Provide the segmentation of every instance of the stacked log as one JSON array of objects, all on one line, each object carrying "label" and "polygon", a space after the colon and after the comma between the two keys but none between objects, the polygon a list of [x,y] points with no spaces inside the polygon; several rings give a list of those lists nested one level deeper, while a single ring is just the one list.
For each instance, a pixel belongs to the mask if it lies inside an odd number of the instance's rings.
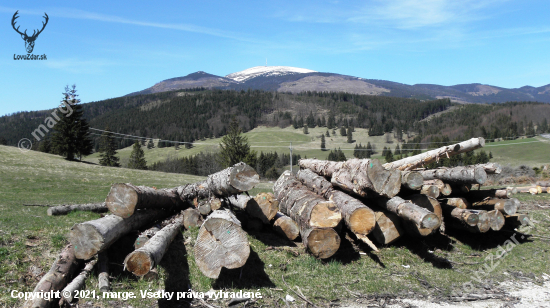
[{"label": "stacked log", "polygon": [[64,205],[49,207],[47,211],[47,216],[53,216],[66,215],[71,212],[76,210],[83,211],[88,211],[98,213],[104,213],[108,211],[108,209],[104,201],[100,203],[82,204]]}]

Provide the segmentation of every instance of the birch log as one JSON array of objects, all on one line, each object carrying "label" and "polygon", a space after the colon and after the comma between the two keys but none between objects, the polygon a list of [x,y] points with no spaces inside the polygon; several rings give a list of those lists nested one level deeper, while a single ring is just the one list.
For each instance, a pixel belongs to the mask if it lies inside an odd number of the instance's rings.
[{"label": "birch log", "polygon": [[71,212],[76,210],[85,211],[89,211],[99,213],[104,213],[108,211],[108,209],[105,204],[105,202],[100,203],[82,204],[64,205],[47,208],[47,215],[51,216],[66,215]]},{"label": "birch log", "polygon": [[314,159],[301,159],[298,164],[304,169],[309,169],[318,174],[331,179],[331,183],[345,191],[363,197],[373,197],[382,196],[391,198],[399,192],[401,185],[401,173],[397,170],[386,170],[377,160],[365,159],[351,159],[345,162],[337,162],[325,161]]},{"label": "birch log", "polygon": [[212,196],[221,197],[226,197],[244,192],[250,190],[259,183],[259,176],[253,168],[242,162],[236,164],[233,166],[208,176],[208,178],[201,182],[189,184],[181,186],[176,189],[179,196],[182,200],[205,199]]},{"label": "birch log", "polygon": [[376,202],[377,205],[391,212],[396,214],[400,217],[408,221],[412,222],[420,228],[428,229],[432,230],[439,227],[441,223],[439,216],[432,212],[410,201],[405,200],[400,197],[395,197],[391,199],[377,199]]},{"label": "birch log", "polygon": [[403,171],[410,170],[421,167],[444,157],[448,157],[456,155],[483,147],[485,144],[484,138],[481,137],[475,138],[455,144],[428,151],[420,154],[408,157],[389,163],[384,164],[384,168],[394,169],[398,169]]},{"label": "birch log", "polygon": [[136,186],[129,183],[116,183],[118,184],[113,184],[105,202],[109,210],[115,215],[125,218],[132,216],[136,210],[143,209],[148,209],[183,210],[186,205],[179,198],[175,189],[157,189],[153,187],[141,186]]},{"label": "birch log", "polygon": [[134,230],[138,229],[159,219],[164,218],[170,214],[165,211],[159,210],[150,210],[146,211],[138,211],[133,215],[126,219],[115,215],[110,215],[94,220],[76,224],[72,227],[69,236],[69,242],[73,245],[76,258],[86,260],[90,259],[96,254],[105,250],[117,240],[124,235]]},{"label": "birch log", "polygon": [[425,180],[430,180],[439,179],[445,182],[448,182],[456,184],[484,184],[487,179],[487,175],[485,171],[482,167],[475,166],[469,167],[459,166],[461,167],[447,168],[442,168],[419,171]]},{"label": "birch log", "polygon": [[309,228],[332,228],[337,226],[342,219],[342,215],[334,202],[325,200],[324,198],[311,191],[292,175],[289,171],[285,171],[279,178],[273,186],[274,195],[279,201],[279,209],[283,214],[287,215],[297,222],[302,230]]},{"label": "birch log", "polygon": [[282,213],[278,212],[274,219],[273,225],[273,229],[280,234],[292,241],[296,239],[300,234],[300,229],[297,223],[287,216]]},{"label": "birch log", "polygon": [[169,221],[162,223],[166,225],[154,234],[144,245],[131,253],[124,259],[124,268],[138,276],[143,276],[158,265],[175,237],[180,231],[183,226],[183,212],[174,216]]},{"label": "birch log", "polygon": [[89,273],[90,273],[97,262],[97,259],[93,259],[88,262],[87,263],[81,273],[77,276],[62,290],[61,295],[62,295],[58,305],[61,307],[70,307],[70,303],[72,303],[75,298],[75,293],[85,288],[85,281]]},{"label": "birch log", "polygon": [[[40,280],[32,292],[42,292],[59,291],[63,289],[71,279],[78,268],[80,263],[76,258],[74,253],[73,246],[69,243],[62,251],[50,269]],[[26,301],[23,305],[24,308],[45,308],[53,306],[53,299],[47,300],[40,298],[34,298]]]},{"label": "birch log", "polygon": [[[441,207],[438,201],[434,198],[420,194],[412,195],[407,198],[414,204],[436,215],[437,220],[437,224],[432,222],[432,225],[425,226],[418,224],[414,224],[414,228],[408,228],[411,230],[418,231],[417,234],[422,236],[426,236],[433,233],[437,229],[440,227],[443,222],[443,216]],[[408,226],[412,226],[410,223]],[[407,227],[407,223],[405,226]]]},{"label": "birch log", "polygon": [[491,199],[488,199],[481,201],[471,203],[473,208],[477,208],[478,207],[487,210],[497,210],[506,215],[511,215],[515,214],[517,210],[519,205],[519,201],[515,198],[509,199],[500,199],[495,198]]},{"label": "birch log", "polygon": [[194,249],[196,264],[204,275],[210,278],[217,278],[221,271],[222,267],[232,269],[242,267],[246,262],[250,253],[250,249],[248,239],[246,233],[242,230],[241,225],[237,218],[229,210],[218,210],[210,214],[201,226]]},{"label": "birch log", "polygon": [[365,235],[369,234],[373,229],[376,223],[374,212],[362,202],[354,198],[343,192],[334,189],[331,183],[321,176],[308,169],[301,169],[296,175],[297,179],[311,190],[329,200],[334,202],[341,212],[347,226],[353,233]]}]

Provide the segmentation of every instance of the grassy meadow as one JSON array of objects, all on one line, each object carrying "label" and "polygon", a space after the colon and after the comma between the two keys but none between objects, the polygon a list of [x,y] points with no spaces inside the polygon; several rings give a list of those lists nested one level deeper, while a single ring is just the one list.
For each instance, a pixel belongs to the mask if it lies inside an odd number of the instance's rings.
[{"label": "grassy meadow", "polygon": [[[489,262],[489,256],[496,255],[513,233],[493,232],[480,236],[449,230],[447,235],[436,234],[422,239],[404,238],[376,253],[343,233],[340,251],[329,260],[320,261],[306,253],[301,242],[290,242],[273,233],[269,228],[256,232],[249,232],[251,255],[243,269],[224,270],[217,280],[204,277],[195,264],[193,249],[198,229],[184,230],[172,245],[159,268],[159,278],[151,281],[141,280],[122,270],[122,261],[137,235],[132,234],[120,240],[111,251],[111,284],[113,291],[132,291],[138,294],[140,290],[187,291],[190,286],[194,291],[205,292],[210,290],[245,291],[259,291],[264,296],[254,306],[274,307],[276,303],[285,306],[281,299],[288,294],[297,299],[297,305],[303,304],[293,292],[299,290],[311,301],[320,306],[336,303],[344,304],[356,294],[390,294],[394,296],[442,298],[462,289],[462,284],[472,282],[476,292],[482,292],[487,283],[515,279],[511,274],[520,272],[538,282],[543,272],[548,273],[548,252],[550,248],[550,210],[537,208],[529,212],[534,225],[529,233],[539,236],[521,240],[519,245],[493,263]],[[10,297],[11,290],[31,291],[41,276],[48,270],[60,251],[67,243],[67,234],[73,224],[99,218],[99,213],[73,212],[66,216],[51,217],[46,215],[46,207],[28,206],[23,204],[50,205],[95,202],[103,201],[112,183],[123,182],[166,188],[201,180],[203,177],[97,166],[89,163],[69,162],[58,156],[33,151],[24,153],[14,147],[0,146],[0,307],[20,307],[22,302]],[[275,134],[269,129],[261,128],[247,134],[253,144],[281,141],[280,151],[285,151],[287,140],[292,140],[294,145],[303,147],[309,157],[325,153],[315,151],[312,140],[318,132],[313,128],[308,136],[286,128],[285,135]],[[137,298],[128,300],[88,300],[98,307],[155,307],[158,300]],[[176,152],[174,148],[145,150],[148,160],[164,155],[162,151]],[[549,194],[529,196],[530,203],[550,204]],[[87,281],[87,289],[98,291],[96,272]],[[250,193],[272,190],[270,183],[262,183]],[[336,137],[326,145],[331,148],[345,137]],[[226,306],[228,300],[208,302],[216,306]],[[480,282],[473,279],[476,275],[481,277]],[[356,140],[362,138],[358,129]],[[198,146],[194,149],[181,151],[197,151]],[[269,150],[279,149],[270,145]]]}]

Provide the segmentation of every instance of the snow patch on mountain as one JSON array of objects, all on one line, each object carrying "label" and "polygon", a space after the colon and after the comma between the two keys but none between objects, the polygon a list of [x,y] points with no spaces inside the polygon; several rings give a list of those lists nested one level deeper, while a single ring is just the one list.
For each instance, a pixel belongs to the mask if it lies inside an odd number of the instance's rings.
[{"label": "snow patch on mountain", "polygon": [[317,72],[312,70],[301,68],[292,67],[284,66],[257,66],[238,72],[230,74],[224,77],[240,82],[243,82],[256,77],[261,76],[279,76],[298,73],[312,73]]}]

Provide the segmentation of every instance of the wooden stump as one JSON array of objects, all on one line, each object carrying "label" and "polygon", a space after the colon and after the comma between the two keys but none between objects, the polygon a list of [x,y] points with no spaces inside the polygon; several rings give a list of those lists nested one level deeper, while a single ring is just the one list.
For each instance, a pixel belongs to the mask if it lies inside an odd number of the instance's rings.
[{"label": "wooden stump", "polygon": [[375,228],[371,233],[372,237],[379,243],[383,245],[387,245],[393,242],[403,235],[404,233],[401,227],[401,219],[396,215],[390,212],[375,212],[376,224]]},{"label": "wooden stump", "polygon": [[184,218],[183,224],[185,229],[189,229],[191,227],[199,227],[203,224],[203,219],[199,210],[192,208],[188,208],[190,209],[186,209],[183,213],[183,220]]},{"label": "wooden stump", "polygon": [[355,234],[359,234],[366,235],[370,233],[376,224],[375,219],[374,212],[360,201],[350,196],[343,192],[334,189],[331,183],[321,176],[308,169],[301,169],[296,175],[297,179],[311,190],[329,200],[334,202],[340,211],[348,228]]},{"label": "wooden stump", "polygon": [[459,166],[461,167],[447,168],[442,168],[420,171],[419,171],[425,180],[439,179],[446,182],[457,184],[484,184],[487,179],[487,175],[485,171],[482,167],[473,166],[469,167]]},{"label": "wooden stump", "polygon": [[83,211],[89,211],[99,213],[104,213],[108,211],[108,209],[105,204],[105,202],[101,202],[103,203],[82,204],[64,205],[52,207],[49,207],[47,211],[47,215],[51,216],[66,215],[71,212],[76,210]]},{"label": "wooden stump", "polygon": [[159,219],[164,218],[170,214],[161,210],[149,210],[145,211],[139,211],[128,218],[124,219],[115,215],[110,215],[94,220],[76,224],[72,227],[69,236],[69,242],[73,245],[76,258],[86,260],[91,258],[98,253],[103,251],[124,235],[134,230],[138,229]]},{"label": "wooden stump", "polygon": [[244,192],[249,190],[259,183],[259,176],[253,168],[242,162],[214,174],[209,175],[207,179],[201,182],[181,186],[176,189],[180,198],[185,201],[189,200],[210,198],[211,196],[222,197],[226,197]]},{"label": "wooden stump", "polygon": [[210,214],[204,222],[200,229],[194,249],[196,264],[204,275],[210,278],[218,278],[222,267],[232,269],[242,267],[246,262],[250,253],[250,248],[246,233],[242,229],[240,223],[234,215],[228,210],[218,210]]},{"label": "wooden stump", "polygon": [[140,186],[136,186],[129,183],[116,183],[118,184],[113,184],[105,202],[109,210],[115,215],[125,218],[132,216],[136,210],[143,209],[183,210],[187,206],[179,198],[175,189],[157,189],[153,187]]},{"label": "wooden stump", "polygon": [[440,158],[448,157],[456,155],[483,147],[485,144],[484,138],[478,137],[480,138],[475,138],[455,144],[447,146],[445,146],[416,155],[408,157],[389,163],[384,164],[384,167],[393,169],[396,168],[403,171],[410,170],[421,167],[437,160]]},{"label": "wooden stump", "polygon": [[125,269],[133,273],[137,276],[143,276],[158,265],[164,255],[175,237],[180,231],[183,226],[183,214],[181,213],[174,216],[168,221],[163,223],[165,226],[154,234],[144,245],[131,253],[125,258],[124,263]]},{"label": "wooden stump", "polygon": [[282,213],[278,212],[274,219],[273,225],[273,229],[280,234],[292,241],[296,239],[300,234],[300,230],[298,224],[289,217]]},{"label": "wooden stump", "polygon": [[[62,251],[50,269],[40,280],[32,292],[42,292],[59,291],[63,289],[72,278],[75,272],[79,268],[80,261],[76,259],[72,245],[68,244]],[[49,301],[39,298],[35,298],[26,301],[23,305],[24,308],[42,308],[51,307],[53,303],[53,299]]]}]

